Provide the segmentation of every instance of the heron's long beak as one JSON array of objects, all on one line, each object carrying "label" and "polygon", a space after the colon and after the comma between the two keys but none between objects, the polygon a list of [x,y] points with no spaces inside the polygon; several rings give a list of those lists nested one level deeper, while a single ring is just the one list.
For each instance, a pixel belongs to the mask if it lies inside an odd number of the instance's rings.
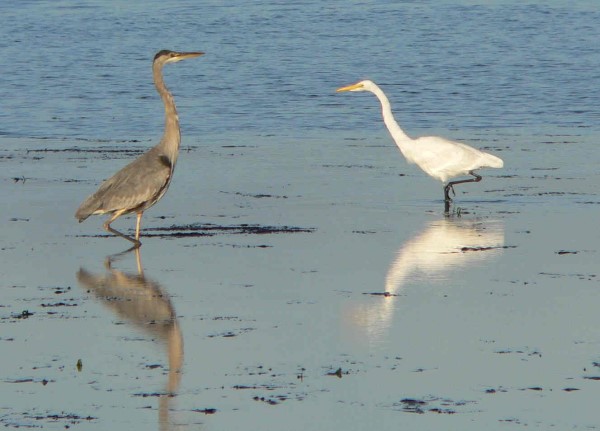
[{"label": "heron's long beak", "polygon": [[362,88],[364,84],[360,83],[356,83],[354,84],[338,88],[336,91],[336,92],[340,92],[351,91]]},{"label": "heron's long beak", "polygon": [[206,54],[203,52],[179,52],[181,53],[177,53],[177,56],[178,60],[182,60],[184,59],[197,57]]}]

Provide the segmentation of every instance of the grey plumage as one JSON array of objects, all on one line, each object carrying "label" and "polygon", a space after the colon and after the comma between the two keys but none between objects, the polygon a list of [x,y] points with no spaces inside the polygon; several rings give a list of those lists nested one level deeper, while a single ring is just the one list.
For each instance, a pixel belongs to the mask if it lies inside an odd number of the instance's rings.
[{"label": "grey plumage", "polygon": [[[156,54],[153,63],[153,77],[156,88],[164,104],[165,110],[165,129],[160,143],[124,167],[110,178],[103,182],[96,192],[88,197],[80,206],[74,215],[81,223],[91,215],[102,214],[113,214],[104,224],[104,228],[110,232],[134,243],[136,247],[140,247],[139,234],[141,218],[144,211],[154,205],[164,194],[168,188],[176,165],[181,138],[180,134],[179,121],[173,97],[165,86],[162,74],[162,68],[165,64],[199,56],[203,54],[202,52],[177,52],[162,50]],[[137,213],[136,234],[134,239],[112,228],[110,224],[119,217],[133,212]]]}]

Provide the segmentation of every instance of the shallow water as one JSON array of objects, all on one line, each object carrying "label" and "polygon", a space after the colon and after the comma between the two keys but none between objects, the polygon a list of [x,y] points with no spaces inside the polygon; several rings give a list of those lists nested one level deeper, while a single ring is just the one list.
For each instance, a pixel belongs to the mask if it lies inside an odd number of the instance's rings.
[{"label": "shallow water", "polygon": [[[3,355],[0,377],[0,423],[8,428],[79,429],[399,429],[598,429],[600,422],[595,403],[600,394],[598,232],[600,173],[597,168],[598,116],[598,13],[593,2],[466,2],[316,3],[259,3],[245,9],[241,5],[148,2],[144,7],[91,0],[75,8],[66,3],[2,2],[2,109],[0,116],[2,184],[0,343]],[[159,137],[162,113],[151,83],[149,60],[156,50],[164,48],[206,50],[207,56],[169,67],[165,77],[176,98],[182,123],[183,146],[173,184],[164,199],[145,214],[142,252],[114,256],[128,246],[124,240],[105,236],[99,217],[78,225],[72,215],[79,202],[107,177]],[[366,76],[380,82],[393,101],[397,118],[410,134],[439,134],[485,148],[505,159],[505,169],[483,171],[483,182],[456,187],[456,213],[444,217],[441,185],[404,162],[381,124],[376,100],[369,94],[334,94],[334,88]],[[133,219],[122,219],[114,227],[131,233]]]},{"label": "shallow water", "polygon": [[[146,215],[141,261],[145,272],[140,277],[134,253],[115,258],[108,267],[105,258],[126,248],[125,240],[104,237],[100,218],[78,225],[71,219],[80,189],[93,189],[94,180],[73,181],[89,169],[91,177],[108,175],[118,161],[54,144],[58,152],[24,152],[21,139],[4,152],[3,165],[11,172],[20,172],[26,181],[5,180],[8,219],[3,228],[3,273],[2,343],[6,353],[3,369],[3,422],[6,426],[159,428],[342,429],[406,427],[419,429],[596,428],[595,400],[598,395],[598,237],[594,230],[600,198],[588,181],[599,184],[594,162],[585,157],[595,144],[580,137],[570,137],[580,168],[576,174],[559,159],[528,167],[530,157],[503,171],[489,172],[481,183],[457,189],[461,216],[444,217],[440,186],[414,169],[401,164],[386,137],[370,142],[340,139],[332,132],[328,141],[315,138],[281,144],[281,138],[248,138],[246,147],[198,146],[184,153],[169,195]],[[244,225],[304,230],[269,234],[238,233]],[[530,137],[519,143],[533,158],[550,144],[529,143]],[[122,219],[116,226],[130,232],[134,221]],[[206,167],[200,179],[193,166]],[[37,165],[54,167],[46,172]]]}]

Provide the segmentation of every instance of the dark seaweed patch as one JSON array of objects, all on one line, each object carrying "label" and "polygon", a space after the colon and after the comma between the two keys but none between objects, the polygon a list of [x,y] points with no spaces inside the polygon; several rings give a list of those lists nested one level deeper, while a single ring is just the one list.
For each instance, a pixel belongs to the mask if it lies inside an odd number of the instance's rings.
[{"label": "dark seaweed patch", "polygon": [[473,251],[487,251],[497,249],[503,249],[516,248],[516,246],[497,246],[493,247],[463,247],[460,249],[462,252]]},{"label": "dark seaweed patch", "polygon": [[146,228],[144,232],[144,236],[149,237],[183,237],[212,236],[229,234],[236,235],[260,235],[290,233],[312,233],[317,229],[288,226],[270,226],[254,224],[224,225],[209,224],[173,225],[169,227]]},{"label": "dark seaweed patch", "polygon": [[379,296],[388,297],[393,297],[398,296],[397,294],[393,294],[389,292],[385,291],[387,292],[363,292],[363,295]]},{"label": "dark seaweed patch", "polygon": [[[428,413],[449,414],[453,414],[457,413],[454,407],[460,407],[472,402],[462,401],[455,401],[447,399],[442,399],[434,397],[430,397],[425,399],[405,398],[396,403],[393,404],[393,407],[400,408],[403,412],[422,414]],[[439,404],[437,405],[431,405],[433,404]]]},{"label": "dark seaweed patch", "polygon": [[203,409],[192,409],[191,411],[193,412],[202,413],[206,415],[213,414],[214,414],[218,411],[217,410],[216,408],[205,408]]}]

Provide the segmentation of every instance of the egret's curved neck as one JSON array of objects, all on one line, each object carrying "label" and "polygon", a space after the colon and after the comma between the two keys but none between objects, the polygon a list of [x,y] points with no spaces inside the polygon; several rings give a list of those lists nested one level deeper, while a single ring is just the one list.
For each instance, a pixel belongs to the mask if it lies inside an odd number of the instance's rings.
[{"label": "egret's curved neck", "polygon": [[176,108],[172,94],[168,90],[164,82],[162,71],[162,64],[154,63],[153,69],[154,84],[164,104],[165,114],[165,128],[163,136],[159,145],[163,146],[166,153],[171,161],[173,168],[177,159],[180,142],[181,138],[180,133],[179,120]]},{"label": "egret's curved neck", "polygon": [[374,93],[381,103],[383,119],[385,124],[400,150],[402,151],[405,143],[412,141],[410,137],[404,133],[394,118],[389,100],[382,90],[376,85],[370,90]]}]

